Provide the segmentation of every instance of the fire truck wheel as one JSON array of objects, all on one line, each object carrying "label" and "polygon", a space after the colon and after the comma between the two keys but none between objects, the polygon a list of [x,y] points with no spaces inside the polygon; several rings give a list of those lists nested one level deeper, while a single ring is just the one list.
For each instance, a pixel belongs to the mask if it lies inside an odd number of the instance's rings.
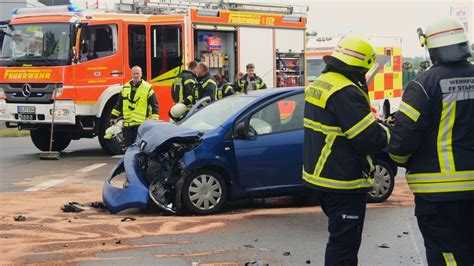
[{"label": "fire truck wheel", "polygon": [[99,129],[98,136],[99,142],[102,148],[107,154],[114,155],[123,154],[123,151],[119,143],[118,143],[113,139],[104,139],[105,132],[106,130],[109,126],[111,113],[113,108],[116,101],[116,98],[114,97],[106,104],[99,122]]},{"label": "fire truck wheel", "polygon": [[[49,151],[50,139],[50,128],[44,127],[30,131],[31,140],[38,149],[42,151]],[[52,150],[60,152],[67,148],[71,141],[71,137],[66,134],[59,132],[58,133],[54,132],[53,137],[53,141]]]}]

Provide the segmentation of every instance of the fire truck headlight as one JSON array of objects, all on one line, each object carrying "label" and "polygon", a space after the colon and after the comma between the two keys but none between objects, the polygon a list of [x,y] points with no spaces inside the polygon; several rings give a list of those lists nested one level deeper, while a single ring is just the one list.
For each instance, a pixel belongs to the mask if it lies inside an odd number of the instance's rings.
[{"label": "fire truck headlight", "polygon": [[56,92],[54,93],[57,95],[53,95],[53,97],[57,97],[56,98],[61,96],[62,95],[64,90],[63,88],[63,84],[62,83],[58,83],[60,84],[57,84],[56,88]]},{"label": "fire truck headlight", "polygon": [[[59,117],[64,116],[68,116],[71,112],[67,109],[56,109],[54,112],[54,116]],[[50,115],[53,115],[53,111],[54,110],[50,109]]]},{"label": "fire truck headlight", "polygon": [[1,86],[0,88],[0,98],[6,98],[6,95],[4,90]]}]

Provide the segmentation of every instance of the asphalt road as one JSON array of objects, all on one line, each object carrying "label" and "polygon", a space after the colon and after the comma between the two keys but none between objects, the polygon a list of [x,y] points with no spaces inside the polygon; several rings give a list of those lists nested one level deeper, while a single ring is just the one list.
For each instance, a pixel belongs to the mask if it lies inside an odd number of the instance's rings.
[{"label": "asphalt road", "polygon": [[[92,265],[102,264],[135,265],[190,265],[194,262],[200,265],[243,265],[247,262],[257,261],[274,265],[322,265],[327,234],[327,220],[319,207],[303,205],[290,198],[244,201],[232,204],[223,214],[205,217],[166,216],[156,211],[145,213],[129,212],[111,216],[107,211],[86,207],[90,202],[101,201],[101,188],[105,176],[118,159],[105,155],[101,150],[96,139],[74,141],[58,161],[39,161],[38,152],[28,138],[0,138],[0,201],[3,205],[0,209],[0,264],[11,263],[66,263]],[[367,212],[362,244],[359,255],[360,265],[426,265],[423,244],[413,213],[411,193],[407,189],[403,179],[399,178],[393,196],[384,204],[371,204]],[[86,211],[79,213],[64,213],[58,208],[69,201],[76,201],[85,205]],[[15,222],[12,217],[20,214],[28,218],[23,222]],[[120,221],[127,216],[131,216],[137,220]]]}]

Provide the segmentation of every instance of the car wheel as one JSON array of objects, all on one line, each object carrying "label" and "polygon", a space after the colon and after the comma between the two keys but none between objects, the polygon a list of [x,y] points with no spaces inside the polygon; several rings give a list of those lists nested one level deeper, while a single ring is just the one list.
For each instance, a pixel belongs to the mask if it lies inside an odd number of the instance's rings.
[{"label": "car wheel", "polygon": [[395,175],[393,170],[387,162],[381,161],[377,161],[375,165],[374,180],[373,189],[368,193],[368,197],[367,201],[371,203],[380,203],[386,201],[392,193],[394,187],[394,183]]},{"label": "car wheel", "polygon": [[215,213],[222,209],[225,203],[227,196],[227,189],[225,181],[219,173],[209,170],[202,170],[193,174],[188,178],[186,180],[183,185],[182,198],[183,205],[190,211],[195,214],[202,215],[206,215]]}]

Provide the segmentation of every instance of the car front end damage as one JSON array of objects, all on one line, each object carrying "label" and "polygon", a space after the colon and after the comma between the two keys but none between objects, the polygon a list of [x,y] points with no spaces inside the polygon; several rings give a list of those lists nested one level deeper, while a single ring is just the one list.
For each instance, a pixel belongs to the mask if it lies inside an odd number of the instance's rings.
[{"label": "car front end damage", "polygon": [[[103,200],[111,213],[116,213],[129,208],[137,208],[144,210],[153,202],[160,208],[174,213],[181,208],[180,192],[184,179],[189,173],[183,160],[184,155],[191,151],[201,143],[201,132],[164,122],[148,121],[139,128],[137,141],[127,149],[124,158],[119,161],[107,177],[103,189]],[[113,179],[121,179],[126,180],[117,182]]]}]

